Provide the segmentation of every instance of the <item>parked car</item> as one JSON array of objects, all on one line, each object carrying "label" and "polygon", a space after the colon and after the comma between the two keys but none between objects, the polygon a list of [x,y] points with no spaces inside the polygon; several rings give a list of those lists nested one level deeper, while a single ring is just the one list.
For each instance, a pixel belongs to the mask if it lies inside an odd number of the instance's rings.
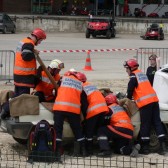
[{"label": "parked car", "polygon": [[16,31],[16,26],[14,22],[12,20],[8,14],[4,13],[0,13],[0,31],[5,34],[8,32],[15,33]]},{"label": "parked car", "polygon": [[116,31],[114,27],[116,26],[116,24],[114,20],[115,19],[111,19],[97,18],[90,18],[88,21],[87,25],[86,34],[86,38],[90,38],[90,35],[92,35],[92,37],[101,36],[106,36],[106,38],[110,39],[111,37],[115,37],[116,35]]}]

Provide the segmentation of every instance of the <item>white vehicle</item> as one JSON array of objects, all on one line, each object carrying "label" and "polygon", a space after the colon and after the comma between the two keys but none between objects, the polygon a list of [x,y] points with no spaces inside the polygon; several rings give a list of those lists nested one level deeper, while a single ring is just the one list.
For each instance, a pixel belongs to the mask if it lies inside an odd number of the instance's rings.
[{"label": "white vehicle", "polygon": [[[32,114],[28,115],[16,116],[11,117],[8,119],[2,120],[1,118],[1,126],[0,126],[3,131],[9,133],[18,143],[25,144],[28,142],[29,136],[31,132],[35,127],[38,122],[43,119],[47,120],[52,126],[54,125],[53,114],[52,109],[53,103],[47,103],[43,102],[45,103],[39,103],[39,114],[32,115]],[[73,138],[74,137],[69,124],[67,121],[64,121],[63,135],[63,139],[64,139],[68,140]],[[34,108],[35,107],[30,107],[28,110],[27,105],[24,110],[24,111],[27,110],[27,111],[32,108]],[[21,95],[19,99],[22,99],[23,96],[25,96],[25,95]],[[30,96],[32,95],[28,95],[26,96]],[[35,95],[34,97],[36,97]],[[24,98],[25,100],[25,97]],[[27,102],[28,104],[28,101]]]}]

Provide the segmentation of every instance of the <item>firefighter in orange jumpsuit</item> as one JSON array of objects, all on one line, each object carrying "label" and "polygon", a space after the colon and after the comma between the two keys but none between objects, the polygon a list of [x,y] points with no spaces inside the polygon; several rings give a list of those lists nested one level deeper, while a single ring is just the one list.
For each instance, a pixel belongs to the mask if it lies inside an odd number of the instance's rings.
[{"label": "firefighter in orange jumpsuit", "polygon": [[[120,154],[126,155],[130,155],[132,151],[132,146],[131,141],[133,137],[133,131],[134,129],[130,118],[124,108],[119,105],[118,105],[116,96],[114,94],[110,93],[105,98],[107,104],[109,108],[109,112],[107,113],[105,117],[107,121],[107,126],[100,127],[98,131],[98,141],[100,149],[100,151],[98,154],[98,156],[104,157],[105,156],[110,156],[111,154],[111,150],[109,144],[109,140],[113,140],[114,146],[114,152]],[[134,156],[133,154],[131,155],[135,157],[138,153],[139,148],[140,150],[140,145],[139,144],[135,146],[134,151]],[[135,150],[136,148],[137,152],[135,154]]]},{"label": "firefighter in orange jumpsuit", "polygon": [[167,150],[165,142],[165,133],[161,120],[160,115],[160,111],[158,102],[158,98],[147,77],[142,71],[138,69],[139,65],[137,61],[134,59],[130,59],[124,62],[124,68],[126,68],[126,71],[130,77],[127,90],[127,98],[128,98],[132,100],[132,97],[139,109],[140,113],[141,124],[140,129],[140,137],[141,151],[139,151],[143,154],[149,154],[150,151],[149,146],[151,125],[155,128],[156,133],[160,143],[160,148],[158,152],[160,154],[164,154]]},{"label": "firefighter in orange jumpsuit", "polygon": [[16,54],[14,66],[14,77],[15,93],[15,97],[20,95],[24,93],[29,94],[30,94],[30,88],[35,88],[36,78],[36,55],[40,52],[35,49],[35,46],[39,45],[42,41],[46,39],[46,35],[44,31],[42,29],[38,28],[36,30],[35,28],[31,34],[31,37],[24,38],[24,39],[20,41],[18,45],[16,50]]},{"label": "firefighter in orange jumpsuit", "polygon": [[79,80],[83,82],[82,102],[81,110],[85,119],[85,127],[86,145],[87,151],[89,155],[92,155],[93,153],[93,137],[94,133],[97,133],[97,129],[104,124],[104,113],[108,112],[108,108],[104,98],[101,92],[95,86],[88,82],[85,81],[87,80],[85,74],[78,72],[76,75]]},{"label": "firefighter in orange jumpsuit", "polygon": [[62,143],[62,139],[63,123],[65,118],[67,118],[69,122],[76,139],[75,145],[78,144],[79,151],[75,151],[77,149],[74,149],[74,154],[76,156],[86,156],[85,143],[85,139],[82,131],[80,116],[81,108],[80,110],[81,104],[82,82],[76,77],[76,72],[72,72],[70,71],[65,73],[65,74],[62,78],[60,86],[58,89],[57,94],[53,108],[54,112],[54,127],[56,131],[56,155],[59,159],[61,154],[60,150]]},{"label": "firefighter in orange jumpsuit", "polygon": [[[54,87],[47,75],[44,71],[41,71],[39,75],[40,79],[39,83],[38,83],[33,91],[33,94],[39,97],[39,102],[54,102],[56,94],[56,90],[54,94]],[[51,74],[56,82],[58,82],[60,80],[60,76],[59,73],[64,67],[64,63],[61,61],[57,59],[53,59],[55,60],[52,60],[47,69],[48,69],[48,70]]]},{"label": "firefighter in orange jumpsuit", "polygon": [[[46,39],[46,34],[42,29],[38,28],[37,28],[33,30],[30,37],[27,37],[21,40],[18,45],[16,51],[14,66],[14,81],[15,89],[14,97],[16,97],[22,94],[30,94],[30,88],[34,88],[36,83],[36,58],[35,54],[37,54],[40,52],[39,51],[35,49],[35,46],[39,45],[42,41]],[[5,118],[10,116],[9,103],[10,102],[6,102],[3,106],[2,109],[1,118]]]}]

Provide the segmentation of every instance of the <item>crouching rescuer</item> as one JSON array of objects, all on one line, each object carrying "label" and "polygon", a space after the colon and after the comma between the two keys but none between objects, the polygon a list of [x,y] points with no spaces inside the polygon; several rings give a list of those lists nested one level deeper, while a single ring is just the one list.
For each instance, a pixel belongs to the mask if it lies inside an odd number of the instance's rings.
[{"label": "crouching rescuer", "polygon": [[110,93],[105,98],[107,104],[109,109],[109,111],[106,115],[105,117],[106,123],[108,125],[100,127],[98,130],[98,141],[100,149],[100,151],[98,154],[98,156],[103,157],[112,155],[111,154],[111,150],[109,144],[109,140],[112,140],[114,143],[114,152],[120,154],[126,155],[130,155],[134,157],[137,156],[139,149],[140,151],[140,146],[138,143],[133,149],[131,141],[133,137],[133,131],[134,129],[130,118],[124,108],[122,107],[118,104],[116,96],[114,94]]},{"label": "crouching rescuer", "polygon": [[[35,89],[34,89],[32,94],[33,94],[39,97],[39,102],[54,102],[56,95],[56,90],[54,90],[54,86],[51,82],[46,73],[42,70],[41,71],[41,66],[37,69],[39,69],[38,76],[40,79],[39,83],[36,85]],[[53,77],[56,83],[57,82],[61,79],[59,72],[64,68],[64,63],[61,61],[57,59],[55,59],[51,61],[51,62],[48,66],[48,70]]]}]

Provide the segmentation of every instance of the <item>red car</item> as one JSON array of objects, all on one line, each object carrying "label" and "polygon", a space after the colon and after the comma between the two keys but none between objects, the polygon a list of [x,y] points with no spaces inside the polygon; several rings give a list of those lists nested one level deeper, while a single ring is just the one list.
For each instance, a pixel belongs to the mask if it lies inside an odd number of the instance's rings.
[{"label": "red car", "polygon": [[116,33],[116,31],[114,27],[115,25],[116,27],[116,24],[113,19],[96,18],[95,18],[91,18],[91,20],[90,18],[87,24],[86,34],[86,38],[90,38],[90,35],[92,35],[92,37],[101,36],[106,36],[106,38],[110,39],[111,37],[115,37]]},{"label": "red car", "polygon": [[158,24],[153,24],[148,28],[147,29],[147,30],[145,34],[140,36],[142,38],[146,40],[149,39],[150,39],[164,40],[164,36],[163,29],[161,27],[160,28]]}]

